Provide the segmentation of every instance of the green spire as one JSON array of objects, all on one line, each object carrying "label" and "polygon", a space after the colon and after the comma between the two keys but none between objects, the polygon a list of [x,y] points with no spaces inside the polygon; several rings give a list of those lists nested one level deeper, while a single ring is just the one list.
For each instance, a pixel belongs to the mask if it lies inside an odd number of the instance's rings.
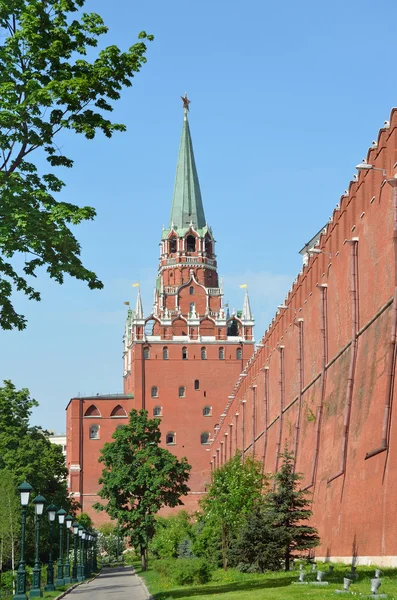
[{"label": "green spire", "polygon": [[169,228],[173,227],[179,229],[187,229],[191,222],[196,230],[205,227],[206,223],[197,172],[195,162],[192,143],[187,115],[185,110],[184,121],[178,159]]}]

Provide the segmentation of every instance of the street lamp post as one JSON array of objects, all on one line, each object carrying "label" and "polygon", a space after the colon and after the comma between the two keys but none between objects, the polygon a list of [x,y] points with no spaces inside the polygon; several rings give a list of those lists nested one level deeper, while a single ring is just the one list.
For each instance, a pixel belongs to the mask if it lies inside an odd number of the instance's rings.
[{"label": "street lamp post", "polygon": [[55,591],[54,578],[54,572],[52,551],[52,547],[53,535],[52,536],[53,528],[53,524],[55,520],[57,507],[52,504],[47,507],[47,511],[49,522],[49,557],[47,571],[47,583],[45,587],[45,591]]},{"label": "street lamp post", "polygon": [[27,600],[26,589],[26,573],[24,556],[25,542],[26,509],[29,502],[29,495],[33,488],[26,481],[17,487],[20,494],[20,501],[22,509],[21,545],[20,560],[17,575],[17,582],[16,593],[14,596],[14,600]]},{"label": "street lamp post", "polygon": [[41,567],[39,557],[40,526],[40,522],[43,512],[46,501],[44,497],[39,495],[34,498],[33,503],[35,508],[36,522],[36,530],[35,553],[35,562],[32,575],[32,585],[29,596],[30,598],[37,597],[42,597],[43,594],[41,588]]},{"label": "street lamp post", "polygon": [[85,529],[82,533],[82,545],[83,565],[83,573],[84,579],[87,579],[87,546],[86,541],[88,541],[88,533]]},{"label": "street lamp post", "polygon": [[55,582],[55,586],[61,586],[65,584],[64,577],[63,552],[63,528],[65,521],[66,514],[67,514],[65,510],[61,508],[57,512],[58,521],[59,525],[59,554],[57,572],[57,578]]},{"label": "street lamp post", "polygon": [[70,572],[70,528],[72,524],[73,520],[72,516],[68,514],[65,519],[66,527],[66,552],[64,572],[64,580],[65,584],[71,584],[72,580]]},{"label": "street lamp post", "polygon": [[77,576],[77,549],[78,533],[79,525],[77,521],[75,521],[72,526],[73,530],[74,553],[72,572],[72,582],[74,583],[78,581]]},{"label": "street lamp post", "polygon": [[97,533],[94,533],[94,537],[93,554],[93,568],[94,572],[97,572],[98,568],[97,561]]},{"label": "street lamp post", "polygon": [[86,543],[87,547],[86,554],[87,558],[86,563],[86,577],[89,578],[91,574],[91,557],[90,553],[91,539],[91,534],[88,532],[86,536]]},{"label": "street lamp post", "polygon": [[79,554],[78,575],[78,582],[84,581],[85,580],[84,573],[84,567],[83,546],[83,534],[84,530],[83,526],[80,525],[78,528],[79,542]]}]

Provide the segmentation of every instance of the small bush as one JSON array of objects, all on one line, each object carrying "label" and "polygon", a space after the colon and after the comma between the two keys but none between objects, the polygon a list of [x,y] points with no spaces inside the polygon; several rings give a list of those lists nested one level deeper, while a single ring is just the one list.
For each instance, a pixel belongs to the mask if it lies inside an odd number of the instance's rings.
[{"label": "small bush", "polygon": [[186,559],[183,558],[179,559],[157,560],[153,562],[153,568],[162,575],[167,577],[174,583],[178,585],[203,584],[208,582],[211,577],[211,568],[208,562],[200,558]]}]

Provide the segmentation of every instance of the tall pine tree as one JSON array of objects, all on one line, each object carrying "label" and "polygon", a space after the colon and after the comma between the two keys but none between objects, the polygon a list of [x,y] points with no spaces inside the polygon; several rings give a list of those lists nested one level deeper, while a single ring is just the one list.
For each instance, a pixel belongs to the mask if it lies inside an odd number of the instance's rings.
[{"label": "tall pine tree", "polygon": [[294,458],[286,446],[282,455],[282,465],[280,469],[274,476],[275,488],[267,494],[265,499],[269,517],[275,527],[279,529],[282,536],[286,541],[284,557],[285,561],[285,570],[288,571],[293,553],[316,547],[320,542],[317,530],[307,524],[313,514],[310,508],[309,492],[299,489],[299,483],[302,479],[302,475],[294,472]]}]

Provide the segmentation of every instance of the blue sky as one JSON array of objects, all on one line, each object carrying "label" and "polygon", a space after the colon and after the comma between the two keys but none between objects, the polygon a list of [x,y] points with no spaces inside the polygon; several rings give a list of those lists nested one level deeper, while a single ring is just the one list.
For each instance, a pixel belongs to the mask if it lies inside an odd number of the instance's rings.
[{"label": "blue sky", "polygon": [[86,265],[96,271],[106,285],[104,291],[89,291],[83,284],[69,279],[60,287],[42,275],[37,283],[44,297],[41,303],[28,302],[15,295],[16,307],[28,317],[28,329],[22,332],[0,332],[0,379],[11,379],[19,387],[28,387],[40,404],[32,421],[52,430],[65,431],[65,407],[70,398],[78,393],[122,391],[122,340],[126,300],[135,301],[134,281],[140,280],[146,313],[150,310],[157,265],[162,224],[168,223],[183,115],[179,98],[186,90],[191,100],[190,124],[207,222],[212,226],[217,242],[219,273],[224,276],[225,296],[231,305],[240,309],[244,295],[238,284],[247,282],[257,323],[255,336],[259,339],[301,266],[300,248],[325,224],[354,173],[396,101],[397,81],[395,74],[397,4],[391,0],[334,0],[330,2],[285,0],[281,3],[267,0],[202,0],[195,2],[164,0],[96,2],[88,0],[85,9],[100,12],[110,29],[103,43],[129,47],[142,29],[156,36],[147,53],[148,62],[116,105],[112,118],[127,125],[128,131],[109,140],[99,137],[92,142],[67,134],[57,141],[65,153],[75,159],[74,169],[59,173],[68,185],[62,193],[64,200],[97,207],[98,219],[76,229]]}]

